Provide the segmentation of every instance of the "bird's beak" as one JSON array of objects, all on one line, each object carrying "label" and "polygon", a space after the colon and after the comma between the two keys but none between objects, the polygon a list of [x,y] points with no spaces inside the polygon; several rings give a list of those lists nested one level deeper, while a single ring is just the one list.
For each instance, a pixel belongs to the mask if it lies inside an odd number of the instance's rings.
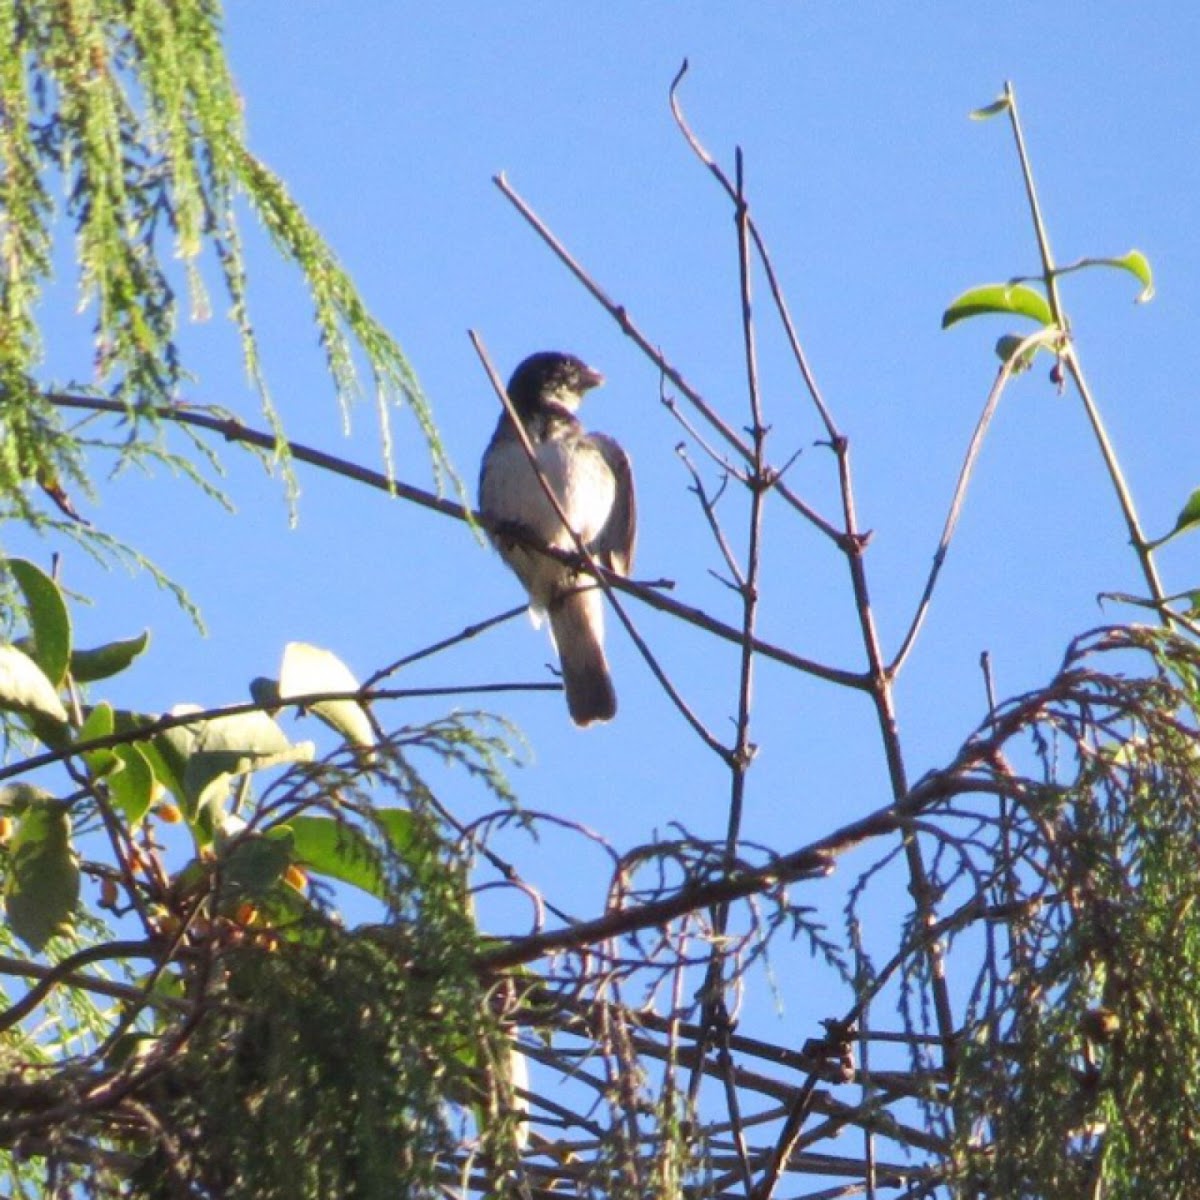
[{"label": "bird's beak", "polygon": [[581,382],[585,391],[593,389],[602,385],[605,381],[603,374],[591,367],[585,367],[582,373]]}]

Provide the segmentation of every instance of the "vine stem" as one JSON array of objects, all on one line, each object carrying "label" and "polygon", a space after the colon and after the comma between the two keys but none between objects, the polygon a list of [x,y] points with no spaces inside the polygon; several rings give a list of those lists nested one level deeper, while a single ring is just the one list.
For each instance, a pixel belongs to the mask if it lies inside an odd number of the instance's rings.
[{"label": "vine stem", "polygon": [[1083,405],[1119,504],[1145,580],[1164,625],[1170,625],[1170,616],[1166,606],[1166,595],[1155,565],[1151,546],[1143,532],[1131,490],[1126,481],[1114,446],[1069,336],[1069,324],[1062,306],[1057,277],[1062,273],[1055,263],[1027,149],[1013,85],[1006,81],[1004,93],[1037,242],[1048,299],[1055,324],[1067,335],[1060,353],[1060,362],[1064,363]]},{"label": "vine stem", "polygon": [[1083,405],[1085,413],[1091,426],[1123,514],[1133,547],[1162,623],[1168,627],[1171,622],[1170,611],[1167,607],[1167,597],[1154,560],[1152,547],[1143,533],[1131,491],[1125,479],[1116,452],[1073,346],[1068,343],[1063,359]]}]

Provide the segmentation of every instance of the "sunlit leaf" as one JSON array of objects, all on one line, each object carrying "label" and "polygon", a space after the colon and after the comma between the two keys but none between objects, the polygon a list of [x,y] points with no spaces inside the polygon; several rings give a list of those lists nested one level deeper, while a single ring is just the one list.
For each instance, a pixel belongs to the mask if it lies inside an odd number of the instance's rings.
[{"label": "sunlit leaf", "polygon": [[5,906],[9,923],[15,934],[34,952],[42,950],[51,937],[69,927],[79,899],[80,879],[77,857],[71,844],[69,815],[66,806],[58,802],[48,802],[31,807],[20,820],[11,848],[11,862],[4,888]]},{"label": "sunlit leaf", "polygon": [[[359,683],[347,666],[330,651],[304,643],[292,642],[285,647],[278,686],[280,699],[294,701],[307,696],[343,692],[351,693],[359,690]],[[374,730],[362,705],[352,700],[320,700],[304,707],[355,745],[371,748],[375,743]]]},{"label": "sunlit leaf", "polygon": [[1144,303],[1150,300],[1154,294],[1152,271],[1148,260],[1142,252],[1135,249],[1120,257],[1091,257],[1083,259],[1069,268],[1064,268],[1063,272],[1087,269],[1099,266],[1119,269],[1131,273],[1142,285],[1142,290],[1136,298],[1136,303]]},{"label": "sunlit leaf", "polygon": [[941,328],[945,329],[962,320],[981,315],[1002,314],[1022,316],[1046,326],[1053,325],[1053,314],[1048,302],[1041,292],[1025,284],[998,283],[979,286],[968,290],[955,299],[943,314]]},{"label": "sunlit leaf", "polygon": [[275,721],[263,712],[250,712],[219,717],[195,724],[195,741],[187,755],[182,777],[186,816],[192,821],[203,805],[218,802],[233,777],[279,764],[311,760],[315,752],[311,742],[292,744]]},{"label": "sunlit leaf", "polygon": [[[198,725],[179,725],[155,734],[149,746],[152,752],[149,756],[159,781],[183,804],[187,805],[187,792],[184,781],[187,764],[197,741],[199,729]],[[174,717],[202,711],[198,706],[191,704],[180,704],[172,708],[167,715]],[[152,722],[155,718],[130,713],[130,720]]]},{"label": "sunlit leaf", "polygon": [[1002,95],[993,102],[985,106],[971,111],[968,117],[972,120],[981,121],[990,119],[1010,109],[1010,100],[1006,95]]},{"label": "sunlit leaf", "polygon": [[43,716],[65,724],[69,718],[55,688],[40,667],[27,655],[12,645],[0,644],[0,709]]},{"label": "sunlit leaf", "polygon": [[95,682],[114,676],[124,670],[139,656],[144,652],[149,642],[149,630],[135,638],[111,642],[95,648],[73,652],[70,657],[70,674],[79,683]]},{"label": "sunlit leaf", "polygon": [[1126,270],[1135,276],[1142,283],[1143,288],[1136,299],[1136,303],[1144,303],[1153,298],[1155,290],[1153,282],[1152,271],[1147,257],[1140,251],[1133,249],[1123,256],[1108,260],[1113,266]]},{"label": "sunlit leaf", "polygon": [[29,654],[44,673],[54,688],[60,687],[64,680],[71,653],[71,626],[69,614],[60,590],[54,580],[33,563],[23,559],[9,559],[7,565],[24,597],[29,617],[32,642]]},{"label": "sunlit leaf", "polygon": [[[148,747],[136,742],[87,751],[83,756],[93,776],[104,781],[112,801],[133,828],[144,818],[153,799],[156,783],[156,773],[147,753]],[[84,742],[103,739],[118,731],[116,715],[110,705],[102,703],[91,709],[79,734],[79,741]]]},{"label": "sunlit leaf", "polygon": [[1134,249],[1119,257],[1088,257],[1061,269],[1058,274],[1063,275],[1096,267],[1114,268],[1130,273],[1142,284],[1142,289],[1135,299],[1135,303],[1145,303],[1152,299],[1155,292],[1151,267],[1147,258],[1141,251]]},{"label": "sunlit leaf", "polygon": [[1196,488],[1191,494],[1181,510],[1171,531],[1154,544],[1159,545],[1176,536],[1200,525],[1200,488]]},{"label": "sunlit leaf", "polygon": [[114,752],[122,768],[111,775],[107,781],[113,801],[131,826],[136,826],[144,817],[154,799],[156,778],[154,771],[142,747],[136,744],[128,744],[115,747]]},{"label": "sunlit leaf", "polygon": [[[115,728],[114,712],[111,706],[105,702],[97,705],[89,711],[83,725],[79,731],[78,740],[83,743],[100,740],[112,736]],[[111,748],[101,748],[85,752],[84,758],[93,775],[98,778],[103,778],[117,768],[116,756]]]}]

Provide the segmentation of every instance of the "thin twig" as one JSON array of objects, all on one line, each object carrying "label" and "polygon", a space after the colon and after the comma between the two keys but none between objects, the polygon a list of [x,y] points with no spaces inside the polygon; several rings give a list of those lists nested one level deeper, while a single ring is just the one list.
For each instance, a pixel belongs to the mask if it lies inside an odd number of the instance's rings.
[{"label": "thin twig", "polygon": [[467,626],[457,633],[403,657],[371,674],[363,683],[363,688],[371,689],[390,675],[404,668],[475,637],[488,630],[511,620],[528,612],[528,605],[519,605],[497,615]]},{"label": "thin twig", "polygon": [[932,565],[910,626],[888,669],[893,677],[899,673],[915,643],[926,616],[960,516],[970,480],[987,432],[1006,387],[1025,359],[1027,352],[1059,336],[1057,330],[1040,329],[1025,338],[1001,366],[989,392],[969,443],[958,477],[941,536],[933,557]]},{"label": "thin twig", "polygon": [[[903,759],[894,702],[893,678],[883,658],[863,558],[867,537],[860,532],[856,514],[848,438],[838,430],[817,389],[802,352],[797,359],[829,435],[830,444],[835,454],[842,504],[843,530],[830,532],[846,557],[862,640],[867,659],[867,688],[874,704],[894,799],[898,803],[908,790],[907,775]],[[927,948],[934,1005],[947,1063],[954,1059],[954,1024],[941,947],[931,940]],[[927,927],[934,925],[933,897],[919,845],[909,831],[904,833],[904,850],[910,873],[912,890],[920,919]],[[676,90],[687,68],[686,60],[671,89],[671,105],[683,135],[737,207],[740,194],[686,124],[676,98]],[[784,321],[793,339],[793,353],[801,348],[789,317]],[[758,242],[759,251],[769,259],[763,242]]]},{"label": "thin twig", "polygon": [[[143,987],[110,980],[78,970],[78,963],[71,963],[64,974],[61,964],[45,965],[0,954],[0,974],[36,980],[45,988],[40,997],[44,999],[49,989],[59,985],[80,989],[126,1002],[147,1002],[153,1007],[169,1010],[186,1009],[186,1003],[176,997],[158,993],[147,1000]],[[150,943],[107,943],[97,949],[106,951],[90,961],[98,961],[101,957],[122,959],[133,955],[127,955],[122,951],[133,945],[144,946],[145,953],[138,952],[137,957],[154,958],[155,947]],[[0,1015],[0,1029],[10,1023],[11,1008]],[[28,1014],[28,1010],[18,1015],[17,1020]]]},{"label": "thin twig", "polygon": [[[829,408],[824,399],[801,343],[765,240],[752,216],[748,214],[746,224],[766,276],[776,310],[782,322],[788,343],[808,393],[815,406],[828,438],[832,441],[839,436]],[[670,88],[669,99],[673,115],[682,134],[700,161],[706,166],[735,205],[738,201],[738,190],[730,181],[720,166],[696,136],[687,121],[678,100],[677,91],[688,69],[688,62],[685,58]],[[844,534],[788,488],[777,482],[776,490],[799,512],[833,541],[840,543]]]},{"label": "thin twig", "polygon": [[723,493],[728,476],[723,479],[714,497],[709,495],[697,469],[688,456],[685,445],[681,442],[676,448],[676,454],[692,478],[692,492],[696,496],[711,533],[731,578],[731,582],[722,579],[732,590],[739,591],[745,584],[744,575],[717,516],[716,507]]},{"label": "thin twig", "polygon": [[493,176],[493,182],[555,254],[617,323],[625,334],[633,340],[658,368],[681,392],[720,436],[748,462],[753,453],[745,442],[717,413],[635,324],[624,307],[615,303],[576,260],[533,209],[509,183],[504,173]]},{"label": "thin twig", "polygon": [[169,730],[257,712],[270,712],[284,707],[302,710],[324,702],[349,701],[364,704],[374,701],[517,692],[561,691],[561,684],[530,682],[526,683],[503,683],[400,689],[361,689],[354,691],[332,691],[237,703],[201,711],[169,714],[147,719],[140,727],[75,742],[63,748],[40,753],[0,768],[0,781],[19,776],[46,766],[65,761],[99,750],[145,741]]}]

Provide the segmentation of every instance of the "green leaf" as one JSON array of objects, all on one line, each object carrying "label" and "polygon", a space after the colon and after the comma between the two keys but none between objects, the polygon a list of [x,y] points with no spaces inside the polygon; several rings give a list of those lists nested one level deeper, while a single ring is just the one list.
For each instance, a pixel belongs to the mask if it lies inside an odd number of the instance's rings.
[{"label": "green leaf", "polygon": [[[187,758],[196,740],[195,727],[183,726],[169,730],[147,735],[144,740],[134,743],[141,757],[150,768],[157,784],[171,793],[182,807],[185,803],[186,795],[182,780]],[[107,732],[127,734],[151,728],[162,718],[130,710],[113,710],[113,728]],[[193,706],[181,706],[171,712],[201,711]],[[93,709],[85,726],[86,730],[97,709]],[[94,736],[107,736],[103,732]]]},{"label": "green leaf", "polygon": [[[114,732],[115,723],[113,709],[108,703],[102,702],[89,711],[79,732],[78,740],[84,743],[110,737]],[[103,778],[116,769],[117,761],[112,749],[105,748],[85,752],[84,759],[93,775],[98,778]]]},{"label": "green leaf", "polygon": [[72,742],[71,726],[58,718],[35,713],[25,713],[21,719],[32,735],[51,751],[63,751],[69,748]]},{"label": "green leaf", "polygon": [[57,801],[33,806],[22,818],[11,846],[11,866],[3,889],[8,922],[16,935],[34,952],[41,951],[51,937],[67,928],[78,904],[80,885],[78,861],[71,844],[69,815],[65,805]]},{"label": "green leaf", "polygon": [[64,681],[71,653],[71,627],[69,614],[60,590],[54,580],[33,563],[23,559],[10,559],[7,564],[25,599],[31,627],[32,645],[30,655],[45,674],[56,690]]},{"label": "green leaf", "polygon": [[[136,827],[144,817],[153,800],[156,774],[143,746],[136,744],[123,744],[114,747],[87,751],[84,757],[94,777],[104,780],[113,803],[132,827]],[[79,741],[91,741],[112,735],[116,730],[116,717],[110,705],[102,702],[90,711],[79,736]]]},{"label": "green leaf", "polygon": [[[185,815],[192,822],[203,807],[215,805],[223,799],[231,779],[239,775],[285,763],[312,760],[316,751],[310,742],[291,744],[274,719],[261,711],[218,717],[185,728],[194,732],[194,741],[186,759],[182,775]],[[177,737],[173,740],[182,744],[184,739]]]},{"label": "green leaf", "polygon": [[34,660],[11,644],[0,644],[0,709],[47,717],[64,724],[69,720],[54,686]]},{"label": "green leaf", "polygon": [[1009,109],[1011,105],[1008,95],[1002,95],[990,104],[971,111],[969,115],[970,120],[981,121],[990,119]]},{"label": "green leaf", "polygon": [[[188,808],[187,792],[184,779],[188,760],[194,749],[198,737],[199,725],[181,725],[155,734],[152,742],[143,744],[159,782],[168,789],[184,809]],[[179,705],[172,708],[167,715],[172,716],[184,715],[189,711],[200,712],[199,707],[194,705]],[[138,714],[129,714],[130,721],[151,723],[156,719]]]},{"label": "green leaf", "polygon": [[[295,701],[310,695],[358,691],[359,683],[347,666],[333,652],[305,643],[293,642],[287,644],[284,651],[278,688],[280,698],[285,701]],[[305,707],[354,745],[370,748],[375,745],[374,730],[363,706],[352,700],[322,700]]]},{"label": "green leaf", "polygon": [[1142,252],[1133,249],[1124,255],[1117,258],[1099,260],[1106,264],[1129,272],[1135,276],[1143,286],[1142,290],[1136,298],[1136,303],[1145,303],[1152,299],[1155,292],[1151,267],[1147,258]]},{"label": "green leaf", "polygon": [[24,782],[18,782],[0,786],[0,810],[8,810],[14,814],[20,814],[32,805],[53,799],[52,794],[40,787]]},{"label": "green leaf", "polygon": [[154,798],[156,778],[153,768],[142,747],[136,744],[116,746],[113,751],[119,763],[119,769],[109,776],[107,782],[113,802],[124,816],[131,826],[136,827],[144,817]]},{"label": "green leaf", "polygon": [[1010,334],[1000,337],[995,346],[995,354],[1006,364],[1011,363],[1012,374],[1017,374],[1029,368],[1040,351],[1047,350],[1055,353],[1060,337],[1058,330],[1054,327],[1044,327],[1026,335]]},{"label": "green leaf", "polygon": [[1151,545],[1157,546],[1182,533],[1195,527],[1200,524],[1200,487],[1192,492],[1179,514],[1174,527],[1170,532]]},{"label": "green leaf", "polygon": [[1014,374],[1022,372],[1030,368],[1039,350],[1045,349],[1044,343],[1040,342],[1029,343],[1028,339],[1017,335],[1003,335],[996,343],[995,350],[997,357],[1006,364],[1012,362],[1012,370]]},{"label": "green leaf", "polygon": [[403,808],[374,808],[373,813],[374,820],[383,831],[392,850],[401,857],[412,857],[411,853],[414,845],[415,820],[411,810]]},{"label": "green leaf", "polygon": [[1054,323],[1051,307],[1042,293],[1025,284],[1000,283],[984,285],[970,289],[957,297],[942,315],[942,328],[946,329],[959,321],[981,315],[1001,313],[1026,317],[1048,327]]},{"label": "green leaf", "polygon": [[[380,899],[386,900],[386,886],[381,870],[380,854],[360,829],[325,816],[303,815],[290,819],[284,828],[291,832],[294,860],[311,871],[344,882]],[[402,855],[412,846],[413,813],[406,809],[376,809],[375,816],[386,833],[392,848]]]},{"label": "green leaf", "polygon": [[70,673],[73,679],[80,683],[91,683],[112,677],[124,670],[144,652],[149,642],[150,635],[148,630],[135,638],[111,642],[88,650],[75,651],[70,656]]},{"label": "green leaf", "polygon": [[86,712],[84,722],[79,731],[79,741],[92,741],[111,736],[115,729],[115,719],[113,707],[107,702],[101,702]]}]

